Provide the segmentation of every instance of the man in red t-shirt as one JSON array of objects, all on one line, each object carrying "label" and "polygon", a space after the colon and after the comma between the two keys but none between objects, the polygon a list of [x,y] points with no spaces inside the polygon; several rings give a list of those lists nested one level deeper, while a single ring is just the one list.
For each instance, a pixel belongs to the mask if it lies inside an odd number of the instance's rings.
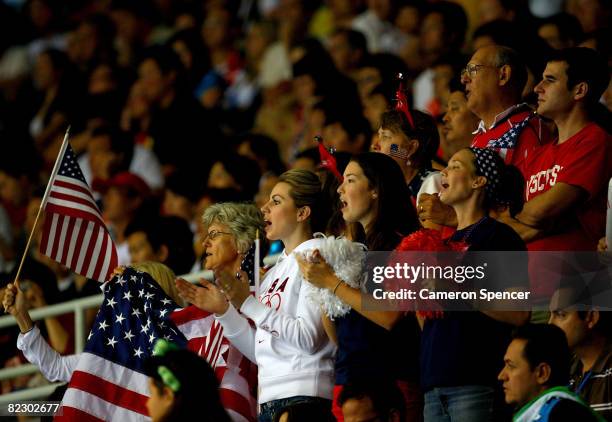
[{"label": "man in red t-shirt", "polygon": [[593,50],[585,48],[572,48],[559,51],[548,61],[542,80],[535,88],[538,98],[538,114],[554,121],[558,129],[558,140],[537,148],[525,169],[526,178],[525,203],[523,210],[513,219],[506,216],[502,220],[512,226],[527,243],[529,250],[595,250],[598,238],[604,235],[606,206],[605,199],[607,182],[612,175],[612,137],[592,120],[591,113],[608,84],[610,78],[606,61]]}]

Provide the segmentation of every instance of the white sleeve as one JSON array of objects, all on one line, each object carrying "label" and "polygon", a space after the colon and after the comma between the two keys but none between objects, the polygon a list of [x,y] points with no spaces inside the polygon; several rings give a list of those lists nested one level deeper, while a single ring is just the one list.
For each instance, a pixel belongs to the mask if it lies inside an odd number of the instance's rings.
[{"label": "white sleeve", "polygon": [[263,304],[250,295],[241,306],[241,312],[254,321],[258,328],[271,333],[278,333],[278,338],[308,353],[314,353],[326,344],[327,337],[323,328],[319,307],[308,299],[308,290],[312,288],[306,282],[302,282],[300,288],[296,316],[291,316],[275,310]]},{"label": "white sleeve", "polygon": [[441,182],[441,172],[434,172],[426,177],[423,181],[421,186],[417,195],[417,206],[419,202],[419,196],[424,193],[431,194],[435,194],[439,193],[442,187]]},{"label": "white sleeve", "polygon": [[75,369],[80,358],[79,354],[76,355],[62,356],[50,346],[42,336],[38,327],[34,326],[32,330],[24,334],[19,334],[17,341],[17,348],[22,351],[27,360],[38,367],[45,378],[52,382],[56,381],[67,382],[69,381]]},{"label": "white sleeve", "polygon": [[231,303],[228,309],[222,316],[215,315],[215,319],[220,322],[224,330],[223,335],[246,357],[253,362],[256,363],[255,354],[255,330],[244,317],[240,315]]}]

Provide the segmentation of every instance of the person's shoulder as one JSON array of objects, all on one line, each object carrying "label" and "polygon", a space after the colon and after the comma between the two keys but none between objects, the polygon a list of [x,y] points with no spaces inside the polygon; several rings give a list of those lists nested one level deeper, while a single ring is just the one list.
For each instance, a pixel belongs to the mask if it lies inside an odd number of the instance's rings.
[{"label": "person's shoulder", "polygon": [[481,250],[488,250],[525,251],[526,247],[524,242],[516,232],[516,231],[506,224],[489,217],[482,226],[481,230],[488,231],[489,235],[488,237],[483,236],[483,240],[485,244],[481,245]]},{"label": "person's shoulder", "polygon": [[572,422],[576,421],[585,422],[599,422],[599,419],[589,407],[580,402],[569,399],[565,399],[561,398],[558,402],[552,409],[549,415],[548,422]]},{"label": "person's shoulder", "polygon": [[571,139],[576,143],[588,142],[591,143],[599,143],[608,147],[612,141],[612,136],[604,129],[595,122],[591,122],[575,134]]}]

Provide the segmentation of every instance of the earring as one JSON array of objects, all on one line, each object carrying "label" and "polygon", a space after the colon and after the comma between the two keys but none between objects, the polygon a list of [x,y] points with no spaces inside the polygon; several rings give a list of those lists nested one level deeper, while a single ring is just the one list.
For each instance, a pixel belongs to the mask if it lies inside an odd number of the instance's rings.
[{"label": "earring", "polygon": [[411,160],[409,159],[406,160],[406,165],[409,166],[413,165],[412,164]]}]

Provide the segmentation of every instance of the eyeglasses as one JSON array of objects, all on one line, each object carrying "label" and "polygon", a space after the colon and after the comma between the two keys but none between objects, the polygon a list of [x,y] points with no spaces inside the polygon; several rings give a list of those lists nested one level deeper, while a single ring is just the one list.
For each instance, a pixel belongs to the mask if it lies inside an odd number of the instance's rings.
[{"label": "eyeglasses", "polygon": [[480,68],[490,67],[491,68],[497,68],[499,67],[494,65],[478,64],[469,64],[463,69],[462,69],[460,74],[462,78],[463,77],[467,76],[471,79],[474,78]]},{"label": "eyeglasses", "polygon": [[204,238],[204,241],[208,239],[213,240],[219,236],[223,234],[230,235],[232,235],[232,233],[213,230],[209,232],[208,232]]}]

